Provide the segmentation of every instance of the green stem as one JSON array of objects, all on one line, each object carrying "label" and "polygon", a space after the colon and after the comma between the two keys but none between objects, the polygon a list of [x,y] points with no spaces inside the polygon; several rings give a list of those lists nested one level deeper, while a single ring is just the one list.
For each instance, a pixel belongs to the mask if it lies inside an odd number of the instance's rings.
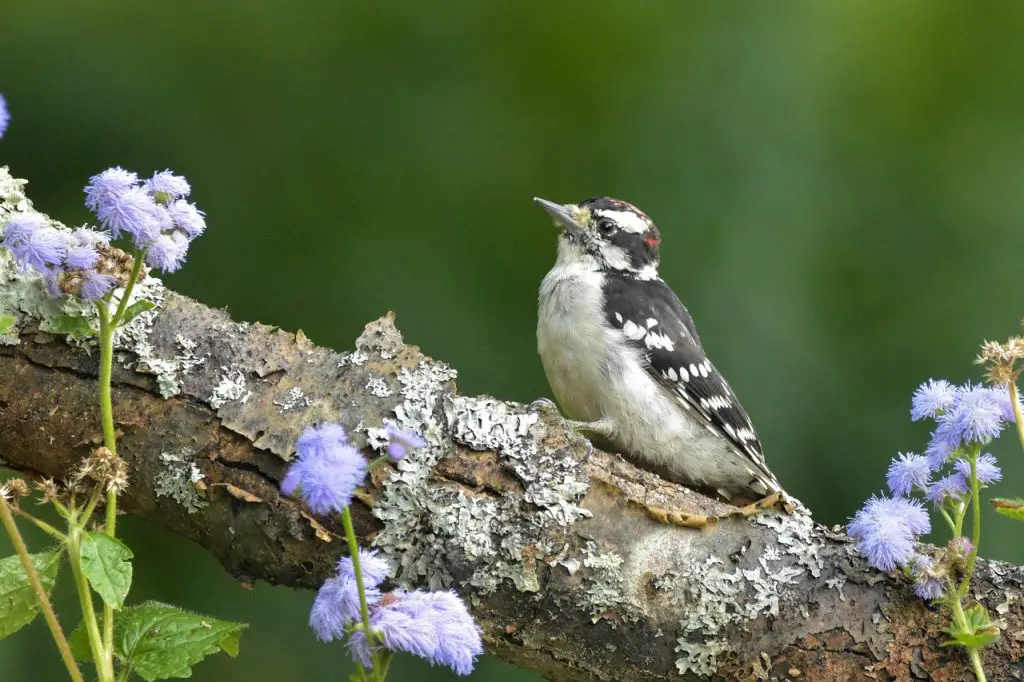
[{"label": "green stem", "polygon": [[0,500],[0,517],[20,559],[27,576],[44,616],[45,620],[71,679],[77,682],[84,682],[83,676],[71,652],[69,644],[57,619],[51,604],[37,572],[6,500]]},{"label": "green stem", "polygon": [[980,543],[981,512],[980,501],[980,487],[977,476],[977,462],[980,448],[975,448],[968,458],[970,466],[970,476],[972,515],[972,540],[973,548],[968,557],[964,578],[959,589],[959,594],[964,597],[968,594]]},{"label": "green stem", "polygon": [[956,526],[952,518],[943,506],[937,506],[937,508],[942,517],[945,519],[955,537],[958,537]]},{"label": "green stem", "polygon": [[89,640],[90,647],[100,682],[114,682],[114,675],[111,657],[107,657],[102,643],[91,592],[88,582],[81,565],[81,548],[80,541],[82,532],[80,528],[72,528],[69,534],[67,543],[69,558],[83,614],[83,620]]},{"label": "green stem", "polygon": [[116,437],[114,427],[111,395],[112,351],[113,327],[106,300],[96,302],[100,320],[99,342],[100,353],[99,402],[104,444],[111,452],[116,454]]},{"label": "green stem", "polygon": [[355,578],[359,595],[362,624],[366,634],[367,643],[371,650],[373,672],[375,679],[380,668],[377,654],[374,650],[373,631],[370,624],[369,610],[359,558],[359,549],[349,507],[345,506],[341,513],[344,528],[348,543]]},{"label": "green stem", "polygon": [[18,508],[13,506],[9,508],[11,512],[31,522],[42,530],[63,544],[67,540],[66,535],[49,524]]},{"label": "green stem", "polygon": [[1008,386],[1011,402],[1013,408],[1018,435],[1024,449],[1024,416],[1022,416],[1021,406],[1018,399],[1018,392],[1015,381],[1011,381]]},{"label": "green stem", "polygon": [[982,665],[980,656],[979,649],[974,647],[969,647],[967,649],[972,668],[976,678],[977,682],[988,682]]},{"label": "green stem", "polygon": [[[105,447],[116,456],[116,436],[114,428],[111,388],[113,345],[113,333],[138,274],[142,259],[137,257],[133,270],[120,305],[112,320],[108,318],[109,312],[106,300],[97,303],[100,320],[100,355],[99,401]],[[112,661],[113,651],[113,606],[103,603],[103,646],[107,659]],[[108,490],[106,494],[106,505],[105,530],[108,537],[115,538],[117,499],[114,490]]]},{"label": "green stem", "polygon": [[131,294],[141,271],[142,264],[144,256],[144,251],[137,250],[133,252],[133,267],[128,281],[125,287],[124,292],[117,308],[111,320],[113,327],[116,327],[120,322],[123,314],[128,305]]}]

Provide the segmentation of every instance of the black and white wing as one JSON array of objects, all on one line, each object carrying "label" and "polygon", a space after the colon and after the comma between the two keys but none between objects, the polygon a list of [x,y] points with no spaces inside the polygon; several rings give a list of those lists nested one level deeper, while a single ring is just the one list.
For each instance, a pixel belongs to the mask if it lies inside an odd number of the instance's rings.
[{"label": "black and white wing", "polygon": [[781,490],[781,486],[767,467],[762,448],[751,420],[729,385],[706,356],[689,313],[674,292],[661,279],[643,280],[607,275],[604,292],[605,317],[613,327],[622,331],[628,343],[641,352],[646,362],[647,373],[660,385],[670,391],[691,414],[704,421],[710,429],[729,442],[737,453],[748,461],[753,478],[752,484],[760,483],[765,489],[765,495]]}]

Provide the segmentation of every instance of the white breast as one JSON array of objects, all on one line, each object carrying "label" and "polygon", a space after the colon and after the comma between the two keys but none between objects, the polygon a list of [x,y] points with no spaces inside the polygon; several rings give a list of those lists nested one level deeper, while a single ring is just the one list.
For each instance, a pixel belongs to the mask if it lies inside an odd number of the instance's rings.
[{"label": "white breast", "polygon": [[563,411],[572,419],[591,422],[603,419],[611,423],[613,430],[608,436],[616,448],[647,466],[663,471],[678,482],[729,488],[734,481],[750,480],[746,468],[724,439],[684,408],[680,400],[656,383],[648,374],[640,352],[626,345],[622,332],[605,323],[601,290],[603,275],[584,263],[572,262],[557,265],[544,277],[539,294],[538,350],[551,387]]}]

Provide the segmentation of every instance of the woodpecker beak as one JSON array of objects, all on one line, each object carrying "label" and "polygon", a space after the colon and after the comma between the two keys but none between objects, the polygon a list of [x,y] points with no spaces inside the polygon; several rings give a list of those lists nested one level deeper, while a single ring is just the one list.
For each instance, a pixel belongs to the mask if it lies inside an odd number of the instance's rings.
[{"label": "woodpecker beak", "polygon": [[579,236],[585,233],[585,228],[576,221],[573,210],[575,207],[571,205],[563,205],[540,198],[536,197],[532,200],[547,212],[556,222],[568,236],[572,237]]}]

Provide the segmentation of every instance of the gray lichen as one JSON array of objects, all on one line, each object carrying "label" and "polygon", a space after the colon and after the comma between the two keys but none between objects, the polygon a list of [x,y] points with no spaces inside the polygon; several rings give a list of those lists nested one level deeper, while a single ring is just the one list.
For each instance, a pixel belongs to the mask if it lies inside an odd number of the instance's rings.
[{"label": "gray lichen", "polygon": [[164,452],[160,454],[160,461],[164,464],[164,468],[156,477],[154,481],[154,491],[157,497],[170,497],[183,506],[187,513],[191,514],[204,508],[208,503],[201,498],[197,489],[197,484],[203,479],[203,475],[192,460],[192,453],[182,451],[175,453]]},{"label": "gray lichen", "polygon": [[[491,399],[454,396],[445,388],[457,374],[444,363],[422,362],[414,371],[402,370],[398,376],[402,401],[395,409],[395,425],[421,432],[428,444],[396,464],[396,471],[386,482],[373,514],[386,524],[373,542],[399,566],[397,578],[403,581],[421,581],[435,587],[450,587],[455,581],[448,568],[447,557],[464,557],[474,567],[470,576],[462,582],[487,594],[507,580],[519,590],[532,593],[540,589],[538,562],[564,559],[568,540],[552,542],[552,527],[562,528],[590,514],[577,503],[588,488],[577,461],[568,453],[540,451],[531,429],[539,427],[538,415],[525,407]],[[456,485],[439,485],[430,478],[438,461],[453,453],[454,444],[498,453],[509,470],[515,473],[527,489],[523,498],[484,493],[470,494]],[[532,513],[536,522],[525,529],[520,521],[524,513]],[[367,428],[367,435],[373,444],[381,434]]]},{"label": "gray lichen", "polygon": [[213,390],[207,402],[214,410],[231,401],[247,402],[253,392],[248,389],[244,373],[240,370],[221,366],[221,378]]}]

